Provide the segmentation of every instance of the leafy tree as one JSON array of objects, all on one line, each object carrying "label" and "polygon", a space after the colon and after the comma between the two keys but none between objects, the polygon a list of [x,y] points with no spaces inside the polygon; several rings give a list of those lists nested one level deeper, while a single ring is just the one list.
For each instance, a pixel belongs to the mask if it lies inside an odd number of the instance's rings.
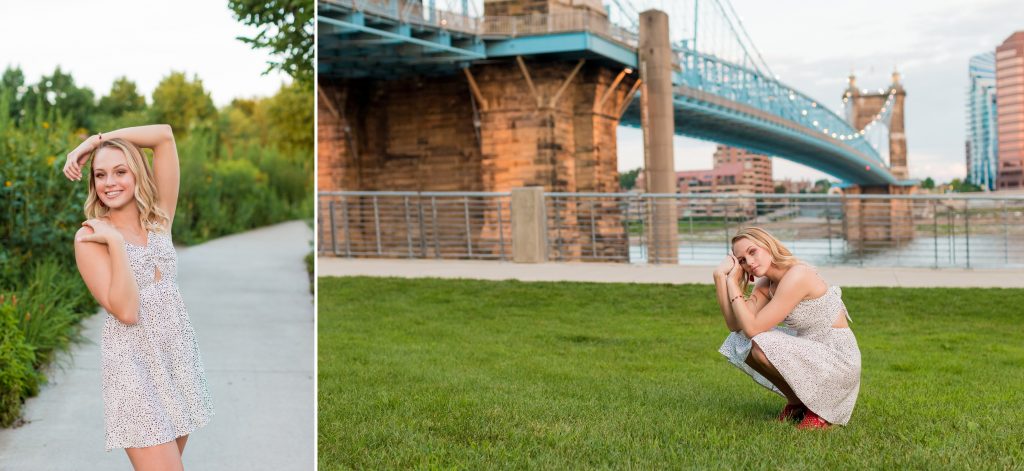
[{"label": "leafy tree", "polygon": [[24,75],[20,67],[12,67],[8,66],[0,79],[0,89],[6,90],[15,91],[24,86],[25,78],[24,80]]},{"label": "leafy tree", "polygon": [[951,188],[953,192],[961,193],[968,192],[977,192],[982,191],[979,186],[969,182],[962,181],[958,178],[954,178],[950,183]]},{"label": "leafy tree", "polygon": [[264,132],[259,126],[254,117],[257,105],[257,99],[251,99],[235,98],[230,104],[219,111],[219,125],[221,142],[230,154],[238,144],[253,142],[260,142]]},{"label": "leafy tree", "polygon": [[229,6],[235,14],[236,19],[247,25],[259,28],[258,34],[253,38],[240,37],[236,38],[256,48],[268,48],[272,54],[282,57],[280,61],[269,61],[267,72],[277,69],[286,73],[296,80],[305,84],[313,84],[314,2],[307,0],[229,0]]},{"label": "leafy tree", "polygon": [[260,120],[264,120],[267,131],[266,137],[270,140],[269,144],[274,145],[279,149],[288,152],[299,150],[311,150],[315,147],[313,141],[314,135],[313,131],[314,103],[312,89],[298,83],[282,86],[276,94],[268,99],[260,101],[257,106],[256,114]]},{"label": "leafy tree", "polygon": [[100,99],[98,107],[100,113],[108,114],[113,117],[118,117],[127,112],[140,111],[146,108],[146,102],[144,97],[138,93],[136,84],[125,77],[120,77],[113,82],[109,94]]},{"label": "leafy tree", "polygon": [[934,180],[930,177],[926,177],[921,183],[920,186],[922,189],[933,189],[935,188],[935,184]]},{"label": "leafy tree", "polygon": [[149,113],[153,122],[170,124],[178,137],[184,137],[191,128],[206,120],[216,117],[217,111],[209,94],[204,89],[201,80],[195,75],[190,82],[183,72],[173,72],[158,84],[153,93],[152,106]]},{"label": "leafy tree", "polygon": [[813,193],[827,193],[831,186],[831,182],[826,179],[820,179],[815,182],[811,191]]},{"label": "leafy tree", "polygon": [[39,83],[29,86],[19,104],[23,109],[39,102],[42,113],[48,113],[52,110],[59,110],[60,113],[69,118],[75,127],[90,129],[90,119],[96,111],[95,96],[92,90],[86,87],[77,87],[71,74],[62,72],[59,65],[51,75],[41,77]]},{"label": "leafy tree", "polygon": [[0,79],[0,95],[6,95],[10,106],[11,117],[13,118],[17,116],[20,110],[19,103],[25,91],[25,79],[20,67],[13,67],[8,66]]},{"label": "leafy tree", "polygon": [[783,185],[779,184],[774,186],[774,193],[779,194],[785,193],[787,188]]},{"label": "leafy tree", "polygon": [[635,169],[629,170],[623,173],[620,173],[619,177],[620,187],[624,190],[630,190],[635,187],[637,178],[642,170],[640,167]]}]

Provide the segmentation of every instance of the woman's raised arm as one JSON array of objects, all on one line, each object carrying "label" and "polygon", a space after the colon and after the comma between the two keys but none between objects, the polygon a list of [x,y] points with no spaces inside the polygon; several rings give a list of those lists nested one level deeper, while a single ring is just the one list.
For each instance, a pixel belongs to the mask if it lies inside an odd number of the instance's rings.
[{"label": "woman's raised arm", "polygon": [[109,139],[118,138],[123,139],[145,148],[150,148],[154,151],[153,167],[158,196],[158,204],[168,216],[170,225],[173,221],[179,192],[180,176],[179,159],[171,126],[164,124],[151,125],[125,128],[101,134],[101,139]]},{"label": "woman's raised arm", "polygon": [[747,276],[738,265],[726,278],[726,287],[736,324],[748,337],[752,338],[758,334],[770,330],[784,320],[809,291],[810,280],[804,269],[799,266],[792,267],[789,273],[781,280],[775,294],[770,300],[757,302],[761,307],[756,310],[752,308],[750,301],[743,298],[739,283],[742,276]]},{"label": "woman's raised arm", "polygon": [[715,270],[714,275],[714,280],[716,291],[716,297],[728,329],[731,331],[738,331],[740,328],[735,319],[733,311],[728,299],[728,294],[726,281],[729,273],[736,262],[734,256],[728,255]]},{"label": "woman's raised arm", "polygon": [[[716,270],[714,276],[717,300],[724,317],[726,324],[730,331],[738,331],[742,330],[730,301],[728,284],[729,274],[733,266],[727,263],[729,259],[738,264],[733,256],[729,255]],[[750,297],[743,300],[749,312],[756,315],[770,300],[765,279],[761,278],[755,286]],[[736,268],[743,272],[742,268]]]},{"label": "woman's raised arm", "polygon": [[165,212],[172,224],[179,192],[180,171],[176,145],[171,127],[165,124],[159,124],[125,128],[90,136],[68,155],[64,172],[70,180],[81,180],[81,168],[92,151],[99,146],[102,141],[118,138],[128,141],[140,147],[152,149],[154,154],[153,167],[158,196],[158,205]]}]

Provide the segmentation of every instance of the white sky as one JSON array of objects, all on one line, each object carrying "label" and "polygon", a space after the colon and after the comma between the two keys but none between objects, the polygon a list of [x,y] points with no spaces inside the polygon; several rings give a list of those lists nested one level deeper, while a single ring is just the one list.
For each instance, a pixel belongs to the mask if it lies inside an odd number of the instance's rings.
[{"label": "white sky", "polygon": [[[900,69],[907,96],[905,107],[909,170],[912,178],[934,177],[940,183],[965,176],[965,110],[968,60],[973,55],[993,49],[1016,30],[1024,30],[1024,0],[934,0],[920,1],[863,0],[858,2],[781,0],[732,0],[733,5],[754,42],[771,68],[783,81],[835,110],[839,109],[840,99],[850,72],[855,71],[859,87],[875,89],[888,86],[893,67]],[[676,170],[710,168],[714,144],[677,137],[675,152]],[[625,170],[641,166],[643,160],[640,130],[619,128],[619,169]],[[830,178],[809,168],[777,158],[773,160],[775,178]]]},{"label": "white sky", "polygon": [[58,64],[63,71],[71,73],[77,85],[90,87],[98,98],[108,93],[115,78],[125,76],[134,81],[149,103],[156,84],[173,71],[185,72],[190,80],[196,73],[217,106],[225,106],[235,97],[272,96],[282,84],[292,80],[280,72],[262,75],[270,56],[262,50],[256,51],[235,38],[239,36],[253,36],[255,29],[246,27],[234,19],[226,0],[186,0],[164,1],[98,0],[93,1],[65,0],[36,1],[2,0],[0,4],[0,69],[20,65],[28,83],[36,83],[42,75],[50,75]]}]

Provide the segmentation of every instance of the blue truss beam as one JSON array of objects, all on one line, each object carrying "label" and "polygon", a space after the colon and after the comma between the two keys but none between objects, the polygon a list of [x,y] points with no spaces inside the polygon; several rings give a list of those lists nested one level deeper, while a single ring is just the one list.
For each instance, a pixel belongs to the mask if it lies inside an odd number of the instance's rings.
[{"label": "blue truss beam", "polygon": [[487,57],[506,57],[548,54],[558,54],[590,52],[632,68],[637,68],[637,56],[635,50],[593,34],[586,32],[572,32],[535,36],[526,36],[509,39],[487,41]]}]

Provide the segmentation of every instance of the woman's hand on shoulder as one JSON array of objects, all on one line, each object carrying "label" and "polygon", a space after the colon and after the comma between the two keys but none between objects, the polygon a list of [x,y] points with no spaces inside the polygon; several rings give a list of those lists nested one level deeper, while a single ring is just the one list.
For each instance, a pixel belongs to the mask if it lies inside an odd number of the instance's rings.
[{"label": "woman's hand on shoulder", "polygon": [[100,219],[90,219],[82,223],[82,227],[76,234],[76,242],[92,242],[110,245],[124,242],[123,236],[109,223]]}]

